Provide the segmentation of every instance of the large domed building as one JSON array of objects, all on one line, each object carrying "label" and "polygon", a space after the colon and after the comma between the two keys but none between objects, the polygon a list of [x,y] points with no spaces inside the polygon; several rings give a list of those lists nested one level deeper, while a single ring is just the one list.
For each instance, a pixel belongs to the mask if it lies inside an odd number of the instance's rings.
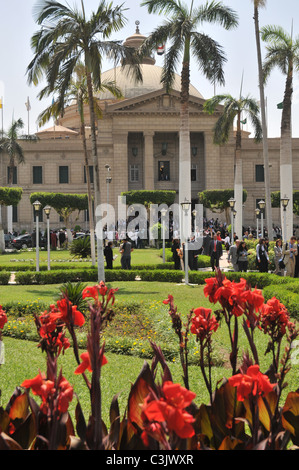
[{"label": "large domed building", "polygon": [[[108,90],[98,93],[97,98],[102,110],[102,118],[98,120],[97,131],[98,161],[100,172],[101,203],[108,202],[117,208],[118,198],[123,191],[138,189],[158,190],[163,189],[179,191],[179,138],[180,116],[180,75],[176,75],[172,90],[167,94],[161,83],[161,67],[157,65],[154,57],[146,57],[141,66],[143,81],[137,83],[131,74],[129,65],[115,66],[102,74],[102,83],[114,81],[124,96],[117,100]],[[28,203],[30,193],[40,191],[75,193],[86,193],[87,189],[82,146],[79,129],[80,123],[76,103],[66,108],[64,116],[53,126],[38,132],[39,140],[36,144],[23,142],[26,163],[16,168],[14,183],[23,188],[23,197],[18,207],[14,208],[12,227],[18,230],[32,230],[34,223],[32,206]],[[189,105],[190,115],[191,168],[191,191],[193,205],[198,201],[198,192],[207,189],[222,189],[233,188],[234,149],[234,133],[226,145],[216,146],[213,142],[213,128],[218,116],[203,113],[204,96],[191,84]],[[243,215],[243,225],[255,225],[255,210],[257,202],[265,196],[263,173],[263,155],[262,144],[256,144],[245,131],[242,145],[243,175],[243,187],[249,192]],[[279,139],[269,139],[270,177],[273,191],[279,189]],[[136,32],[127,39],[125,44],[134,47],[139,47],[146,37],[140,34],[138,23]],[[88,228],[86,214],[79,214],[78,220],[73,217],[72,225],[79,224],[83,228]],[[57,228],[64,224],[53,210],[51,214],[51,226]],[[85,120],[90,156],[91,152],[89,125],[89,111],[86,107]],[[280,224],[280,210],[273,210],[273,222]],[[299,174],[298,159],[294,159],[294,176]],[[298,141],[293,139],[294,154],[299,153]],[[108,188],[107,177],[107,165],[112,179]],[[4,217],[4,226],[9,229],[12,223]],[[3,172],[9,161],[2,160]],[[225,215],[213,215],[224,220]],[[93,162],[90,157],[91,176]]]}]

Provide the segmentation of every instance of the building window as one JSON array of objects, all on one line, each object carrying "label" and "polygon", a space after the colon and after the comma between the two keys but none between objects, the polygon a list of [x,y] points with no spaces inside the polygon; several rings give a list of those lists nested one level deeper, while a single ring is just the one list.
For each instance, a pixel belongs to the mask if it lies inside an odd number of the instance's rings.
[{"label": "building window", "polygon": [[264,182],[264,166],[262,165],[255,165],[255,176],[256,182]]},{"label": "building window", "polygon": [[15,165],[14,167],[10,168],[12,167],[7,167],[7,181],[9,185],[10,170],[12,170],[12,184],[17,184],[17,168]]},{"label": "building window", "polygon": [[[90,182],[91,184],[94,183],[94,175],[93,166],[89,166],[89,170]],[[86,172],[86,167],[84,164],[84,181],[85,185],[87,183]]]},{"label": "building window", "polygon": [[170,162],[168,161],[159,161],[158,172],[159,170],[159,181],[163,181],[170,180]]},{"label": "building window", "polygon": [[197,181],[197,165],[193,164],[191,166],[191,181]]},{"label": "building window", "polygon": [[42,166],[33,166],[33,184],[42,184]]},{"label": "building window", "polygon": [[59,166],[59,184],[68,184],[69,182],[69,167],[67,166]]},{"label": "building window", "polygon": [[12,221],[13,223],[17,223],[18,221],[18,206],[12,206]]},{"label": "building window", "polygon": [[133,165],[130,165],[130,182],[138,182],[139,180],[139,165],[135,165],[137,164]]}]

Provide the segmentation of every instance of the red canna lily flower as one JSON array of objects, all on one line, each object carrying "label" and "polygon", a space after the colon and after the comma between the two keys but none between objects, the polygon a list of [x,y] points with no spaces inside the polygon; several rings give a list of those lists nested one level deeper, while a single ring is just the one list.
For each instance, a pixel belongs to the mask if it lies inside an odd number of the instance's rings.
[{"label": "red canna lily flower", "polygon": [[[89,354],[87,351],[80,355],[80,357],[82,360],[81,364],[76,368],[75,373],[76,375],[81,374],[85,372],[85,370],[92,372],[92,368]],[[108,363],[108,361],[104,355],[102,357],[101,367],[102,366]]]},{"label": "red canna lily flower", "polygon": [[3,310],[1,304],[0,307],[0,329],[3,329],[5,324],[6,324],[7,320],[6,312]]},{"label": "red canna lily flower", "polygon": [[265,396],[272,391],[273,391],[274,385],[270,383],[268,376],[261,373],[259,369],[259,365],[256,364],[248,367],[246,373],[242,374],[237,374],[233,376],[228,379],[230,385],[237,388],[237,401],[243,401],[249,397],[250,395],[255,396]]},{"label": "red canna lily flower", "polygon": [[[166,423],[168,431],[176,433],[178,437],[185,438],[192,437],[195,433],[192,423],[195,421],[194,417],[184,409],[189,406],[195,397],[196,394],[186,389],[179,384],[175,384],[171,381],[167,381],[163,384],[162,391],[162,396],[158,399],[149,394],[145,400],[142,407],[142,416],[144,423],[144,432],[159,440],[162,436],[161,427],[156,423]],[[143,434],[143,441],[146,442],[145,434]]]},{"label": "red canna lily flower", "polygon": [[77,306],[72,305],[68,300],[64,299],[57,301],[58,311],[56,316],[67,324],[69,324],[71,320],[75,326],[77,326],[81,327],[85,323],[85,319],[83,315],[80,311],[77,310]]},{"label": "red canna lily flower", "polygon": [[217,331],[219,325],[215,317],[211,315],[213,310],[199,307],[199,308],[194,309],[194,316],[192,319],[192,323],[190,329],[191,332],[196,335],[198,340],[202,341],[210,335],[213,331]]},{"label": "red canna lily flower", "polygon": [[58,388],[59,392],[57,400],[58,404],[57,406],[59,411],[62,413],[64,413],[68,410],[69,404],[72,401],[73,397],[73,388],[69,383],[64,377],[62,377],[59,383]]}]

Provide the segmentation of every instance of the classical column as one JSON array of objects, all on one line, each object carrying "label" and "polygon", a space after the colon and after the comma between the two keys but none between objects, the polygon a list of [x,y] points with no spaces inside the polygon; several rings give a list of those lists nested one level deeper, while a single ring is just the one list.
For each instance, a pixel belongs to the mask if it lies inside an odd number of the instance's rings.
[{"label": "classical column", "polygon": [[113,163],[112,167],[113,173],[113,187],[116,188],[115,201],[122,191],[128,191],[128,132],[122,133],[113,133]]},{"label": "classical column", "polygon": [[154,183],[155,179],[154,177],[155,173],[154,164],[154,146],[153,142],[154,132],[143,132],[144,138],[144,189],[149,190],[154,190]]}]

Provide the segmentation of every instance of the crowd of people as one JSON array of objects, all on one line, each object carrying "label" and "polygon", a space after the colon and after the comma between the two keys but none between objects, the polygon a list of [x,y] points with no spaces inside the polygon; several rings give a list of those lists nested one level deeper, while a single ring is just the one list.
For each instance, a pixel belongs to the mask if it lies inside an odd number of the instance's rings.
[{"label": "crowd of people", "polygon": [[[198,270],[198,256],[205,255],[210,257],[211,266],[213,271],[218,267],[225,250],[228,261],[234,271],[243,272],[248,271],[248,253],[247,240],[259,239],[256,245],[256,269],[260,272],[269,272],[269,242],[267,229],[257,232],[254,227],[243,228],[243,235],[241,240],[234,233],[234,243],[231,243],[231,238],[226,223],[220,222],[217,218],[208,219],[204,218],[202,232],[196,226],[192,232],[192,236],[187,240],[188,258],[188,269],[193,270]],[[118,246],[121,258],[121,268],[126,269],[131,269],[131,255],[133,250],[142,248],[149,243],[149,232],[143,233],[138,227],[129,231],[125,231],[129,221],[125,221],[116,228],[107,229],[104,234],[105,243],[104,252],[107,268],[112,269],[114,260],[118,255],[113,255],[113,246]],[[294,236],[286,243],[282,242],[281,227],[273,226],[272,236],[275,241],[274,252],[274,260],[275,268],[273,272],[278,275],[287,275],[293,277],[299,277],[299,228],[295,229]],[[185,269],[185,243],[180,241],[178,228],[169,223],[169,233],[172,238],[171,248],[175,270]],[[50,249],[67,248],[69,241],[66,229],[50,230]],[[33,247],[35,245],[36,235],[34,230],[31,235]],[[72,230],[72,239],[76,239],[78,234]],[[46,239],[46,231],[39,236]],[[14,236],[19,235],[14,232]]]}]

